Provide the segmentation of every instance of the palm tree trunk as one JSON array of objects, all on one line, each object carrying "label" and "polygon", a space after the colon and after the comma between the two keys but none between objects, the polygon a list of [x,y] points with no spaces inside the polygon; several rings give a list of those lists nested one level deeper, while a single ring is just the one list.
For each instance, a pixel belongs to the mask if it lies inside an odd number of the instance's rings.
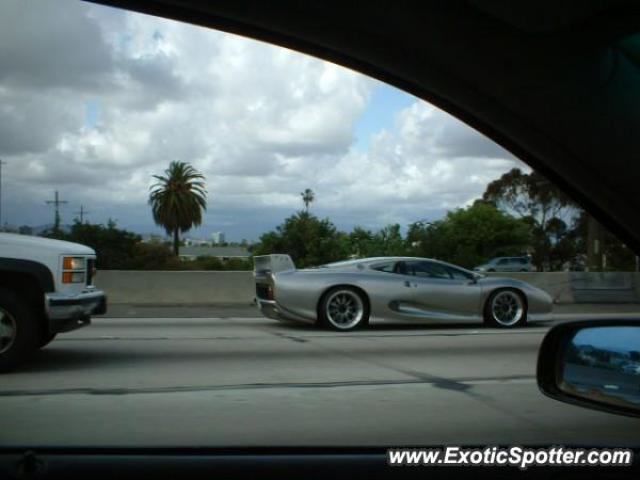
[{"label": "palm tree trunk", "polygon": [[175,256],[178,257],[179,255],[179,230],[176,228],[173,233],[173,251]]}]

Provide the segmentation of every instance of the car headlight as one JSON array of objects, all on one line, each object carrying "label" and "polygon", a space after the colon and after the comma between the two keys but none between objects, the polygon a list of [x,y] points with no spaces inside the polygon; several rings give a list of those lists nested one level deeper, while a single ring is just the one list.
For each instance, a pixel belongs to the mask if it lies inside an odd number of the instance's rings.
[{"label": "car headlight", "polygon": [[70,257],[63,257],[63,262],[62,283],[66,284],[75,283],[85,283],[85,274],[86,266],[84,257]]},{"label": "car headlight", "polygon": [[85,257],[63,257],[63,270],[85,270]]}]

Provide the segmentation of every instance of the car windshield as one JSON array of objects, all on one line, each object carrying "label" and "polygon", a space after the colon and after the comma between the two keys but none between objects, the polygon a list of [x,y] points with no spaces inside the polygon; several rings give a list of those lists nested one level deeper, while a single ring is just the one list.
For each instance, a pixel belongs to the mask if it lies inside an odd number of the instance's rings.
[{"label": "car windshield", "polygon": [[[0,226],[0,446],[326,446],[504,444],[640,445],[638,426],[627,418],[566,405],[542,396],[536,384],[536,357],[542,339],[553,323],[582,318],[626,318],[640,315],[639,260],[633,251],[540,173],[459,120],[423,100],[354,71],[291,50],[210,29],[85,2],[4,0],[0,5]],[[635,363],[629,361],[628,374],[640,381]]]}]

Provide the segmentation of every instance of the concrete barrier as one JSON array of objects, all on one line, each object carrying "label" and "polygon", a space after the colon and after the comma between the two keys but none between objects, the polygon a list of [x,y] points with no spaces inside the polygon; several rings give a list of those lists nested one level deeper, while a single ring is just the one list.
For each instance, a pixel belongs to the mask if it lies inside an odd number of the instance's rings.
[{"label": "concrete barrier", "polygon": [[[252,272],[242,271],[237,272],[217,271],[129,271],[101,270],[97,275],[95,283],[107,293],[110,304],[122,304],[156,306],[179,305],[250,304],[254,302],[255,290]],[[515,278],[529,283],[549,293],[556,303],[596,303],[600,302],[617,303],[636,302],[640,301],[640,274],[632,272],[598,273],[570,272],[500,272],[488,274],[494,276]]]},{"label": "concrete barrier", "polygon": [[255,288],[252,271],[229,272],[225,271],[137,271],[102,270],[97,273],[95,281],[96,286],[104,290],[108,296],[109,304],[158,305],[192,305],[223,304],[248,304],[253,303],[255,295]]}]

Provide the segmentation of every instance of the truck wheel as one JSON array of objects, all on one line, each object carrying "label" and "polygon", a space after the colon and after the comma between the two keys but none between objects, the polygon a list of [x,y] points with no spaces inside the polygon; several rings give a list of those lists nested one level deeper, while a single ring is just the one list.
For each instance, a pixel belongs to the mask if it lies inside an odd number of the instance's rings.
[{"label": "truck wheel", "polygon": [[12,370],[24,361],[38,347],[38,341],[41,337],[41,326],[38,321],[37,316],[31,305],[12,291],[0,287],[0,372],[6,372]]}]

